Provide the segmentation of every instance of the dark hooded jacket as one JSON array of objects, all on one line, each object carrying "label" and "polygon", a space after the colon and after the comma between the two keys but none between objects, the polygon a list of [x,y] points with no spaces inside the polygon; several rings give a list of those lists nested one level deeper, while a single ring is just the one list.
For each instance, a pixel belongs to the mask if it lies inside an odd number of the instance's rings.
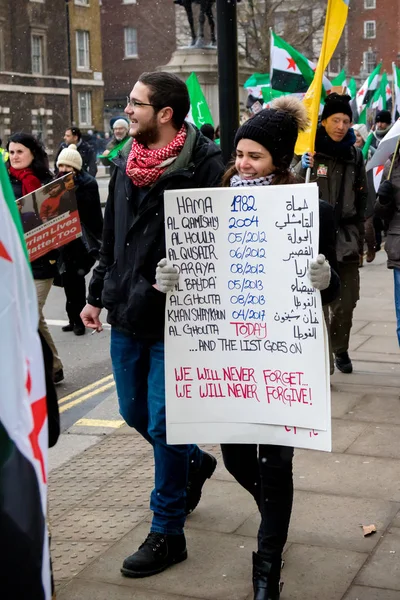
[{"label": "dark hooded jacket", "polygon": [[99,265],[94,270],[89,288],[88,303],[94,306],[108,309],[108,322],[114,327],[139,339],[154,341],[162,340],[164,335],[165,295],[154,288],[157,263],[166,256],[164,221],[164,191],[170,189],[186,189],[218,186],[224,170],[224,166],[219,148],[188,123],[188,132],[184,147],[177,158],[149,189],[137,188],[126,174],[126,164],[132,142],[128,142],[113,161],[116,168],[110,181],[109,194],[105,211],[103,234]]},{"label": "dark hooded jacket", "polygon": [[[334,208],[335,220],[335,227],[337,232],[336,245],[337,261],[344,264],[353,263],[359,263],[359,256],[363,249],[365,213],[368,195],[368,186],[363,157],[360,149],[353,146],[355,139],[354,133],[351,129],[341,142],[334,142],[327,134],[323,126],[320,126],[317,131],[314,160],[314,166],[311,172],[310,182],[317,182],[319,189],[320,197]],[[300,176],[305,178],[306,170],[302,167],[300,157],[295,157],[298,162],[294,170]]]}]

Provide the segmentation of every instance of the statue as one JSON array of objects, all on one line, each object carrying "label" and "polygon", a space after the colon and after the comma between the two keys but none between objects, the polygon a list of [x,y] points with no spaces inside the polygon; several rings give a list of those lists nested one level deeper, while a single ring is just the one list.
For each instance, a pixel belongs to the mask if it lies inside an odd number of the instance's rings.
[{"label": "statue", "polygon": [[[196,48],[204,48],[206,45],[204,39],[204,27],[206,18],[207,16],[210,29],[211,39],[211,46],[216,48],[215,24],[212,7],[215,0],[174,0],[174,3],[184,7],[186,11],[191,33],[192,39],[190,46]],[[199,27],[199,34],[197,38],[194,23],[192,3],[200,4]]]}]

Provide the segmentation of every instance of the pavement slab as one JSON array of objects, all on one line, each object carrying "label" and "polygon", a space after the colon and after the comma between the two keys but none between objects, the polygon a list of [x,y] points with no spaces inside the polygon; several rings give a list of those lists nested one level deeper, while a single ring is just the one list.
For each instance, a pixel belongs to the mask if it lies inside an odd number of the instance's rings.
[{"label": "pavement slab", "polygon": [[[298,543],[361,552],[371,552],[380,540],[380,536],[386,529],[400,507],[400,503],[392,503],[383,501],[330,495],[296,490],[288,539],[289,543]],[[235,533],[252,537],[256,536],[260,521],[260,516],[254,512]],[[375,524],[379,533],[364,538],[361,525]]]},{"label": "pavement slab", "polygon": [[195,511],[188,518],[186,522],[186,528],[193,528],[216,532],[231,533],[235,532],[246,520],[251,515],[258,512],[254,499],[249,493],[236,483],[211,479],[205,484],[201,502],[201,509]]},{"label": "pavement slab", "polygon": [[82,580],[74,580],[67,585],[61,592],[57,594],[57,600],[198,600],[199,596],[195,598],[184,595],[173,595],[152,590],[146,591],[137,591],[118,585],[108,584],[103,582],[99,583]]},{"label": "pavement slab", "polygon": [[400,469],[399,462],[395,460],[336,453],[329,454],[313,451],[298,450],[295,454],[294,463],[294,477],[295,487],[303,490],[336,495],[343,495],[364,498],[372,498],[400,502],[400,479],[399,475]]},{"label": "pavement slab", "polygon": [[347,448],[346,452],[353,454],[400,459],[400,425],[377,424],[370,424],[351,445]]},{"label": "pavement slab", "polygon": [[146,591],[153,590],[155,599],[158,593],[163,593],[167,590],[172,595],[182,595],[209,600],[244,600],[251,591],[251,556],[256,547],[255,540],[242,536],[205,531],[192,528],[186,529],[189,559],[151,578],[135,579],[123,577],[120,572],[120,567],[125,557],[134,552],[147,536],[149,530],[147,524],[142,524],[134,529],[106,552],[83,572],[82,576],[85,580],[106,582],[117,585],[122,585],[136,591]]},{"label": "pavement slab", "polygon": [[357,586],[353,586],[350,590],[346,595],[343,600],[399,600],[399,592],[394,590],[388,590],[371,587]]},{"label": "pavement slab", "polygon": [[368,556],[368,554],[340,550],[329,548],[299,544],[292,544],[285,555],[285,566],[282,573],[282,578],[284,585],[280,600],[341,600],[344,594]]},{"label": "pavement slab", "polygon": [[397,590],[400,598],[400,528],[391,528],[381,541],[376,551],[361,571],[356,579],[355,583],[367,586],[373,586],[393,590]]},{"label": "pavement slab", "polygon": [[382,396],[380,389],[379,392],[371,394],[364,395],[360,401],[355,404],[346,416],[346,418],[358,421],[366,421],[377,424],[383,423],[400,425],[400,398],[399,394],[387,396]]}]

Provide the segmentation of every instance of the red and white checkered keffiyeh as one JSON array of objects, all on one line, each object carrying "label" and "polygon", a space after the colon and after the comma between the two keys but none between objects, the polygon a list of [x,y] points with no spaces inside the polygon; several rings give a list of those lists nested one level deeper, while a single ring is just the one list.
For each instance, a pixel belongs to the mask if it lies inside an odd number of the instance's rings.
[{"label": "red and white checkered keffiyeh", "polygon": [[156,181],[179,154],[183,147],[186,140],[187,131],[184,124],[175,137],[167,146],[157,149],[149,149],[135,139],[134,138],[127,162],[126,173],[132,180],[134,185],[138,187],[146,187],[151,185]]}]

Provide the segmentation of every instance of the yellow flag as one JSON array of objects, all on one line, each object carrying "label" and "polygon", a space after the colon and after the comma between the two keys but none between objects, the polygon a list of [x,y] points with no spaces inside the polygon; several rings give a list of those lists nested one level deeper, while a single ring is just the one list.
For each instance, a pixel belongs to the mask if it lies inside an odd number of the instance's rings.
[{"label": "yellow flag", "polygon": [[320,54],[314,78],[307,92],[303,101],[308,113],[310,124],[306,131],[300,133],[297,140],[295,151],[296,154],[301,155],[307,152],[314,152],[315,138],[317,126],[321,96],[321,91],[324,72],[333,55],[341,36],[347,19],[349,0],[328,0],[323,40]]}]

